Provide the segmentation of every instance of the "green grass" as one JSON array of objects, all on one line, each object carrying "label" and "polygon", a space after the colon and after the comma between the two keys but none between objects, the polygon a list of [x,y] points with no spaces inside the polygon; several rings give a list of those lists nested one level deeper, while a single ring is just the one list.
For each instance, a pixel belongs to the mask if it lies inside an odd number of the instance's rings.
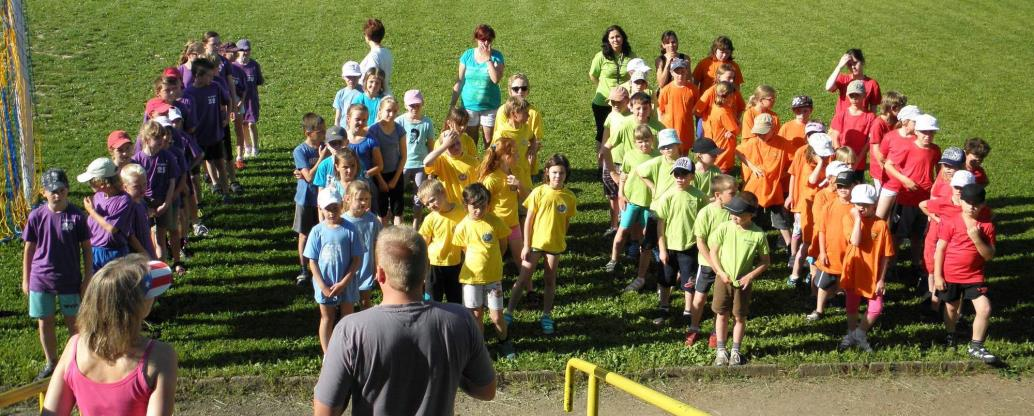
[{"label": "green grass", "polygon": [[[545,153],[566,152],[575,168],[570,185],[582,203],[569,235],[570,252],[563,257],[556,317],[560,333],[551,339],[538,335],[535,311],[519,311],[515,330],[519,359],[497,365],[500,370],[561,369],[566,358],[578,356],[622,372],[656,367],[710,364],[707,347],[683,348],[681,328],[653,328],[646,315],[656,303],[655,295],[617,295],[629,276],[607,276],[602,270],[607,243],[600,236],[607,214],[595,168],[589,103],[593,89],[585,76],[604,27],[615,22],[623,25],[636,52],[651,59],[657,54],[659,33],[670,27],[680,34],[682,49],[696,61],[706,54],[712,37],[721,33],[733,37],[748,89],[762,82],[776,87],[780,95],[777,107],[785,119],[790,96],[804,92],[815,97],[817,118],[829,120],[834,98],[820,88],[842,52],[852,46],[865,50],[869,72],[886,90],[898,90],[942,122],[938,143],[959,145],[966,137],[983,136],[996,148],[987,162],[993,184],[989,190],[999,232],[998,257],[988,266],[995,309],[988,346],[1015,366],[1031,364],[1034,304],[1029,295],[1034,195],[1031,190],[1034,145],[1025,137],[1034,108],[1024,95],[1034,89],[1029,73],[1032,5],[1019,1],[956,4],[948,8],[930,0],[903,7],[867,0],[827,7],[786,0],[761,4],[684,7],[673,11],[669,3],[653,2],[634,8],[607,3],[479,1],[464,5],[359,1],[329,8],[324,2],[181,2],[158,11],[151,2],[90,2],[83,4],[43,0],[27,2],[36,97],[36,124],[46,166],[61,166],[75,173],[104,152],[104,139],[110,130],[135,128],[159,68],[173,64],[184,41],[214,28],[227,39],[250,38],[270,84],[263,88],[263,156],[240,174],[248,192],[243,202],[223,207],[208,199],[207,220],[215,232],[192,245],[197,251],[190,270],[159,303],[149,319],[153,334],[177,347],[183,375],[190,377],[254,374],[270,376],[317,374],[320,360],[316,332],[318,314],[309,291],[294,287],[295,237],[289,229],[293,189],[289,150],[300,141],[299,121],[304,112],[315,111],[329,118],[341,62],[365,55],[360,28],[365,16],[380,16],[389,30],[385,44],[396,54],[395,91],[422,88],[428,100],[427,112],[440,127],[459,54],[471,45],[470,34],[476,23],[489,22],[498,32],[496,47],[506,55],[507,73],[528,73],[534,88],[531,97],[546,119]],[[852,362],[872,360],[955,360],[963,356],[928,344],[941,337],[940,325],[918,321],[916,302],[901,283],[890,284],[886,312],[872,338],[877,352],[870,356],[833,352],[845,325],[839,308],[821,323],[807,323],[802,316],[812,308],[806,297],[784,287],[785,266],[776,266],[758,284],[745,349],[755,363]],[[27,383],[43,363],[34,322],[27,317],[25,299],[19,291],[21,244],[11,243],[0,249],[0,387]],[[86,188],[75,185],[74,201],[85,195]]]}]

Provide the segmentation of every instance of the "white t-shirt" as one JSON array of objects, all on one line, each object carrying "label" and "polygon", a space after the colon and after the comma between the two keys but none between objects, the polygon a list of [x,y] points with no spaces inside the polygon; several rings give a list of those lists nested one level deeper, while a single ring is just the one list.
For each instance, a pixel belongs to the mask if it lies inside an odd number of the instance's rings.
[{"label": "white t-shirt", "polygon": [[385,92],[385,96],[393,95],[390,82],[393,65],[393,55],[389,49],[375,46],[371,48],[370,52],[363,59],[360,63],[360,69],[363,75],[360,80],[360,85],[365,85],[365,74],[371,68],[376,67],[384,71],[385,75],[384,88]]}]

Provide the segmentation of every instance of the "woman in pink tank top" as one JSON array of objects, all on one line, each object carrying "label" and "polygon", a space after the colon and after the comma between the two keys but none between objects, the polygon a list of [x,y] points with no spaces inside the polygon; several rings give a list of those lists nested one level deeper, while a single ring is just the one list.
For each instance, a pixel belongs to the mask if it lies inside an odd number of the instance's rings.
[{"label": "woman in pink tank top", "polygon": [[155,261],[149,262],[142,255],[134,254],[113,261],[98,271],[88,285],[80,308],[78,320],[79,334],[71,337],[52,376],[44,403],[43,415],[69,415],[76,405],[83,416],[102,415],[148,416],[173,414],[178,356],[168,344],[145,337],[141,332],[143,320],[149,314],[155,298],[171,286],[172,275],[167,264]]}]

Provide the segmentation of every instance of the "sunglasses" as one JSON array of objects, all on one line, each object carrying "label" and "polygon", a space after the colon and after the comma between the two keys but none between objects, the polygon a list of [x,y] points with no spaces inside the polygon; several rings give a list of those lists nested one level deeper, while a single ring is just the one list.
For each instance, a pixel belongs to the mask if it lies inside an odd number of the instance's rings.
[{"label": "sunglasses", "polygon": [[524,92],[529,91],[530,86],[512,86],[510,89],[515,92]]}]

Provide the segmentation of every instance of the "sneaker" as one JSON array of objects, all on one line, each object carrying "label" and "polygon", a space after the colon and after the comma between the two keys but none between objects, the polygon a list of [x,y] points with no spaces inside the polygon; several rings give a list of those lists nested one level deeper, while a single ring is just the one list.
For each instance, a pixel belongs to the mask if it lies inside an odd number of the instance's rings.
[{"label": "sneaker", "polygon": [[736,350],[732,350],[732,351],[729,356],[729,365],[732,366],[739,366],[743,364],[742,359],[740,353]]},{"label": "sneaker", "polygon": [[859,328],[855,329],[853,337],[858,348],[865,352],[872,352],[872,349],[870,345],[867,340],[867,335]]},{"label": "sneaker", "polygon": [[645,284],[645,279],[637,277],[624,288],[623,292],[638,292]]},{"label": "sneaker", "polygon": [[312,277],[307,274],[303,273],[302,273],[297,276],[296,277],[296,285],[302,287],[306,286],[306,285]]},{"label": "sneaker", "polygon": [[711,333],[708,339],[708,346],[711,350],[717,348],[717,338],[715,333]]},{"label": "sneaker", "polygon": [[852,332],[850,332],[844,336],[841,342],[838,346],[838,351],[842,352],[846,350],[855,345],[855,340]]},{"label": "sneaker", "polygon": [[244,160],[242,158],[238,157],[235,162],[234,166],[238,171],[240,170],[244,170],[246,165],[245,164]]},{"label": "sneaker", "polygon": [[49,377],[54,373],[56,363],[48,363],[42,368],[34,379],[34,381],[40,381]]},{"label": "sneaker", "polygon": [[987,364],[997,363],[998,358],[987,350],[986,348],[982,346],[975,348],[971,345],[968,349],[968,354],[973,357],[980,360]]},{"label": "sneaker", "polygon": [[235,194],[240,194],[244,192],[244,189],[240,183],[236,181],[234,181],[230,183],[230,191]]},{"label": "sneaker", "polygon": [[721,350],[717,350],[716,355],[714,362],[714,366],[719,367],[725,366],[729,365],[729,361],[730,359],[729,354],[723,349]]},{"label": "sneaker", "polygon": [[819,320],[823,317],[824,313],[816,310],[805,316],[808,321],[815,321]]},{"label": "sneaker", "polygon": [[609,240],[613,239],[614,235],[616,235],[617,230],[618,229],[614,227],[610,227],[604,232],[603,237],[605,239]]},{"label": "sneaker", "polygon": [[791,288],[795,288],[798,284],[799,280],[799,277],[795,275],[789,275],[786,281],[787,286]]},{"label": "sneaker", "polygon": [[950,333],[946,335],[945,340],[945,346],[948,348],[952,348],[956,346],[956,342],[955,337],[953,333]]},{"label": "sneaker", "polygon": [[695,331],[688,331],[686,337],[685,342],[685,346],[688,347],[692,347],[695,343],[697,339],[700,335],[699,332]]},{"label": "sneaker", "polygon": [[194,236],[201,237],[207,236],[211,230],[203,224],[199,222],[193,225],[193,230]]},{"label": "sneaker", "polygon": [[516,358],[516,354],[515,349],[511,341],[507,339],[508,340],[499,342],[498,348],[501,358],[508,360],[512,360]]},{"label": "sneaker", "polygon": [[252,148],[251,151],[251,157],[253,158],[257,158],[259,155],[259,149],[257,148]]},{"label": "sneaker", "polygon": [[553,335],[555,331],[555,323],[553,319],[552,319],[550,315],[543,315],[540,319],[540,324],[544,335]]},{"label": "sneaker", "polygon": [[653,324],[658,326],[666,324],[670,318],[670,309],[666,307],[658,307],[655,311],[656,316],[652,321]]},{"label": "sneaker", "polygon": [[610,260],[605,266],[605,271],[608,273],[613,273],[617,267],[618,263],[616,260]]}]

